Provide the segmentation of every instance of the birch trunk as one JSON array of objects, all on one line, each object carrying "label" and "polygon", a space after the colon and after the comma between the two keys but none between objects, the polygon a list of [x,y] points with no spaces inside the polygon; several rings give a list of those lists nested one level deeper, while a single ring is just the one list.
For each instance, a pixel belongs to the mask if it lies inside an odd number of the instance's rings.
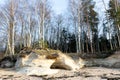
[{"label": "birch trunk", "polygon": [[9,24],[8,35],[8,45],[9,53],[10,55],[14,55],[14,22],[10,22]]},{"label": "birch trunk", "polygon": [[[78,10],[78,49],[80,54],[82,53],[82,50],[81,50],[81,25],[80,22],[82,22],[80,21],[81,16],[80,16],[80,8],[79,8],[79,10]],[[79,6],[80,7],[80,6]]]},{"label": "birch trunk", "polygon": [[9,22],[10,20],[9,24],[8,35],[9,35],[8,40],[8,45],[9,49],[8,47],[10,54],[10,55],[14,55],[14,36],[15,30],[14,32],[15,27],[14,23],[15,25],[14,16],[15,11],[14,10],[15,6],[13,5],[15,5],[13,0],[11,0],[10,5],[10,18]]},{"label": "birch trunk", "polygon": [[31,25],[30,17],[30,13],[28,16],[28,29],[27,42],[27,47],[31,47],[31,41],[32,41],[31,37],[31,33],[30,26],[31,28],[30,23]]}]

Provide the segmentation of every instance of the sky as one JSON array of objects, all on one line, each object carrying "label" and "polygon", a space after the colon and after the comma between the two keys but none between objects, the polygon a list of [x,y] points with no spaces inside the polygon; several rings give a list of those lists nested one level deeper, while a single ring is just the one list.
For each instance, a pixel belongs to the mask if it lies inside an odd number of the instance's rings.
[{"label": "sky", "polygon": [[100,31],[99,35],[101,35],[103,32],[103,27],[102,22],[103,24],[103,20],[105,17],[105,6],[106,6],[107,9],[108,7],[109,0],[104,0],[105,4],[105,5],[104,7],[102,0],[93,0],[96,2],[95,9],[98,13],[99,17],[99,21],[100,19],[99,23],[98,27],[99,25],[98,30],[99,31]]},{"label": "sky", "polygon": [[[56,14],[60,14],[66,12],[67,11],[68,1],[69,0],[50,0],[52,4],[53,10],[54,10]],[[102,0],[94,0],[96,3],[96,9],[100,14],[100,12],[104,12],[105,11],[104,8]],[[104,0],[107,7],[107,5],[109,0]],[[101,16],[104,14],[100,15]]]},{"label": "sky", "polygon": [[[63,14],[67,12],[68,2],[69,0],[50,0],[51,6],[52,6],[52,8],[55,14]],[[101,21],[100,23],[99,26],[102,26],[101,22],[102,23],[103,18],[105,17],[104,11],[105,12],[105,9],[102,0],[92,0],[96,2],[95,9],[98,13],[99,14],[99,18]],[[108,4],[109,0],[104,0],[107,7],[107,4]],[[5,0],[0,0],[0,5],[3,4],[3,1],[5,1]],[[101,27],[100,28],[101,28]],[[102,30],[102,29],[101,30]]]},{"label": "sky", "polygon": [[5,3],[3,2],[6,0],[0,0],[0,5]]},{"label": "sky", "polygon": [[68,4],[68,0],[50,0],[52,4],[53,10],[54,10],[56,14],[60,14],[65,12],[67,9]]},{"label": "sky", "polygon": [[[93,0],[96,2],[95,9],[99,14],[99,17],[101,17],[105,14],[102,14],[105,12],[105,8],[103,4],[102,0]],[[108,6],[109,0],[104,0],[106,8],[108,8]]]},{"label": "sky", "polygon": [[[105,5],[104,7],[102,0],[92,0],[96,2],[95,6],[94,10],[95,9],[96,12],[97,10],[99,17],[99,21],[100,19],[99,23],[98,27],[99,25],[98,30],[99,31],[100,31],[99,35],[101,35],[103,33],[103,29],[102,25],[103,27],[102,23],[104,22],[102,22],[105,16],[105,7],[106,6],[107,9],[108,7],[109,0],[104,0],[105,4]],[[53,9],[56,14],[64,14],[67,10],[68,4],[68,0],[50,0],[52,4]]]},{"label": "sky", "polygon": [[[68,1],[69,0],[50,0],[51,4],[52,7],[55,13],[58,14],[65,13],[67,11]],[[94,0],[96,3],[96,8],[97,6],[96,10],[100,12],[104,12],[104,7],[102,1],[103,0]],[[109,0],[104,0],[106,4],[107,4]],[[2,2],[6,0],[0,0],[0,3],[4,3]],[[101,14],[101,16],[102,16],[102,15]]]}]

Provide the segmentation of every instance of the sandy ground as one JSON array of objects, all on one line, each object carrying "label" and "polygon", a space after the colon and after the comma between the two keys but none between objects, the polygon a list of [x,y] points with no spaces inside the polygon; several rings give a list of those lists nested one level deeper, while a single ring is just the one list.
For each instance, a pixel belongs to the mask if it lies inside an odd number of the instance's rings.
[{"label": "sandy ground", "polygon": [[46,76],[39,77],[35,76],[29,76],[22,74],[17,73],[14,69],[0,69],[0,80],[120,80],[120,69],[105,68],[101,67],[90,67],[88,68],[84,68],[77,71],[73,71],[61,70],[57,74]]}]

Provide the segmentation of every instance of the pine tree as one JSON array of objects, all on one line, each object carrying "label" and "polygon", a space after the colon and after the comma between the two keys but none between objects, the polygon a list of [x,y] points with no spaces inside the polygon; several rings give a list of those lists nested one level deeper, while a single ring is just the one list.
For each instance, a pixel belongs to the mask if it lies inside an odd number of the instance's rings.
[{"label": "pine tree", "polygon": [[[118,42],[119,46],[120,47],[120,1],[119,0],[111,0],[109,1],[109,9],[107,10],[107,13],[110,21],[112,24],[111,25],[113,26],[114,29],[114,33],[113,33],[114,35],[111,36],[116,36],[117,35],[117,42]],[[115,34],[114,33],[115,33]]]},{"label": "pine tree", "polygon": [[91,52],[93,52],[97,50],[98,52],[99,48],[99,45],[98,42],[99,44],[98,39],[98,22],[99,24],[98,20],[99,22],[98,13],[94,10],[95,4],[92,0],[87,0],[89,1],[83,1],[83,3],[85,7],[84,11],[83,12],[84,16],[84,20],[82,20],[86,23],[88,30],[87,32],[91,46],[90,45],[91,49]]}]

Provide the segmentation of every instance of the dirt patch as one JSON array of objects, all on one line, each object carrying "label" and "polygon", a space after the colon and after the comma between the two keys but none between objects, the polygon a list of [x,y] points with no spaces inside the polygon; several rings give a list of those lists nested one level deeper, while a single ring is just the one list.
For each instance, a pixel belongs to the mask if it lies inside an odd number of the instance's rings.
[{"label": "dirt patch", "polygon": [[[24,57],[19,57],[29,61],[26,62],[28,66],[32,62],[35,64],[38,65],[38,63],[42,64],[42,66],[44,62],[44,64],[48,64],[48,61],[43,60],[45,59],[50,60],[50,59],[56,61],[55,66],[56,64],[58,68],[59,67],[61,62],[61,67],[64,64],[66,68],[66,66],[65,64],[70,65],[68,66],[72,67],[76,64],[73,64],[75,60],[75,63],[80,61],[80,63],[79,68],[81,64],[86,65],[92,66],[92,67],[87,67],[80,69],[73,70],[73,71],[68,69],[64,70],[63,69],[59,69],[59,72],[55,73],[55,74],[38,76],[29,76],[23,73],[22,74],[17,72],[18,71],[14,68],[0,69],[0,80],[34,80],[32,79],[37,80],[120,80],[120,67],[116,68],[111,68],[97,67],[93,67],[93,63],[94,64],[99,63],[101,64],[99,66],[104,63],[110,64],[111,62],[116,63],[113,65],[119,66],[120,61],[119,52],[105,59],[90,59],[84,60],[86,59],[81,59],[79,58],[79,54],[64,54],[59,51],[51,50],[47,49],[47,50],[40,49],[42,50],[33,50],[29,49],[31,50],[25,50],[21,51],[21,53]],[[43,70],[43,68],[40,73],[45,71],[47,69]],[[55,67],[54,69],[50,69],[53,70],[57,70]],[[30,60],[31,59],[33,59],[32,61]],[[33,70],[32,68],[30,71]],[[35,70],[37,69],[35,68],[34,68]],[[36,66],[39,67],[41,66]],[[31,58],[29,59],[29,57]],[[40,61],[38,61],[39,59]],[[117,64],[116,62],[117,60]],[[42,63],[40,63],[41,61]],[[32,67],[34,67],[33,65]],[[113,67],[112,65],[111,67]],[[39,69],[38,71],[40,71]],[[37,54],[34,54],[35,53]],[[48,68],[48,65],[47,66]]]},{"label": "dirt patch", "polygon": [[79,70],[75,72],[69,71],[65,71],[61,70],[60,72],[53,76],[47,76],[46,79],[54,80],[58,79],[56,80],[99,80],[106,79],[104,80],[113,79],[111,80],[115,79],[116,80],[120,79],[120,69],[114,69],[99,67],[92,67],[90,68],[84,68]]},{"label": "dirt patch", "polygon": [[88,68],[84,68],[77,71],[76,71],[60,70],[60,72],[54,75],[44,76],[39,77],[35,76],[28,76],[24,74],[17,73],[13,68],[5,69],[0,69],[1,74],[0,75],[0,79],[5,80],[34,80],[32,79],[37,80],[119,80],[120,78],[120,69],[111,68],[95,67],[90,67]]},{"label": "dirt patch", "polygon": [[1,69],[0,67],[0,80],[34,80],[32,79],[37,80],[42,80],[42,78],[40,76],[39,78],[37,77],[28,76],[24,74],[17,73],[14,68]]}]

